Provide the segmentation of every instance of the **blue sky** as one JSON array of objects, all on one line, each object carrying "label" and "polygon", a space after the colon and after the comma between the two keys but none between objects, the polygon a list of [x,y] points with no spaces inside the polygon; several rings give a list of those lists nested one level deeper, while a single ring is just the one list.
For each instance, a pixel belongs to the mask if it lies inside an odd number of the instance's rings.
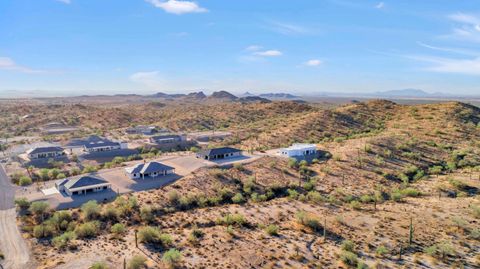
[{"label": "blue sky", "polygon": [[301,94],[324,92],[358,93],[409,88],[416,88],[428,91],[458,94],[480,94],[480,2],[473,0],[372,1],[350,0],[199,0],[194,2],[173,0],[1,0],[0,5],[0,96],[63,96],[89,94],[176,92],[227,90],[235,93],[280,91]]}]

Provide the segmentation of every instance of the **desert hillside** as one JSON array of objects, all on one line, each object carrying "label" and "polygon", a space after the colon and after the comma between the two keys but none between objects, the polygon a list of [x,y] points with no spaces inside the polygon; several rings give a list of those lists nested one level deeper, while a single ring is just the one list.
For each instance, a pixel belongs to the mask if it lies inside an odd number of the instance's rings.
[{"label": "desert hillside", "polygon": [[[209,128],[223,124],[243,132],[236,142],[246,149],[266,150],[296,142],[316,142],[324,154],[310,164],[265,155],[256,161],[225,167],[202,168],[163,189],[144,191],[118,197],[114,202],[102,205],[91,204],[82,208],[59,212],[47,211],[41,217],[26,208],[20,222],[40,268],[74,268],[100,261],[115,268],[122,266],[123,260],[139,256],[147,257],[148,268],[167,267],[196,268],[477,268],[480,264],[480,199],[480,108],[457,102],[419,105],[402,105],[379,100],[346,105],[330,109],[292,102],[244,104],[225,102],[213,105],[191,105],[180,117],[172,110],[157,106],[158,114],[173,122],[174,117],[180,130],[183,123],[196,124]],[[135,231],[138,231],[139,246],[135,247]]]}]

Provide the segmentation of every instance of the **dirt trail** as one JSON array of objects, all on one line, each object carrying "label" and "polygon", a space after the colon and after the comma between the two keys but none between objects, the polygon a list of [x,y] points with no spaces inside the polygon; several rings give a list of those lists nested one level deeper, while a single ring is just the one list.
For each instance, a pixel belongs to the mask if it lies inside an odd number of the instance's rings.
[{"label": "dirt trail", "polygon": [[11,185],[9,177],[6,174],[4,168],[0,164],[0,251],[5,256],[5,260],[0,262],[5,269],[22,269],[35,268],[29,262],[30,259],[29,254],[29,250],[17,227],[16,220],[16,211],[14,201],[15,188]]},{"label": "dirt trail", "polygon": [[13,269],[21,269],[32,268],[27,265],[29,261],[29,251],[27,246],[25,242],[20,233],[16,224],[16,213],[15,208],[4,210],[0,210],[0,249],[3,253],[5,255],[5,259],[2,263],[4,268]]}]

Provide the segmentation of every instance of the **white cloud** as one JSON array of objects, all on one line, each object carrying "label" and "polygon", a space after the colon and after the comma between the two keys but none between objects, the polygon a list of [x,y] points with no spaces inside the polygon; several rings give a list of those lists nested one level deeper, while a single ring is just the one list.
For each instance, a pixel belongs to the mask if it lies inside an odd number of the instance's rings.
[{"label": "white cloud", "polygon": [[257,45],[253,45],[249,46],[244,50],[249,51],[258,51],[262,49],[264,47]]},{"label": "white cloud", "polygon": [[320,65],[323,64],[323,61],[316,59],[312,59],[304,63],[307,66],[315,67]]},{"label": "white cloud", "polygon": [[142,84],[150,88],[157,88],[161,87],[164,83],[164,81],[160,76],[159,72],[157,71],[147,71],[145,72],[138,72],[133,74],[129,77],[130,81],[137,83]]},{"label": "white cloud", "polygon": [[406,56],[409,58],[418,61],[429,63],[432,65],[425,68],[425,70],[434,72],[445,73],[453,73],[469,75],[480,75],[480,57],[469,59],[443,58],[445,57],[418,56]]},{"label": "white cloud", "polygon": [[57,0],[55,1],[60,2],[66,4],[71,4],[71,0]]},{"label": "white cloud", "polygon": [[417,44],[425,48],[438,51],[447,52],[457,54],[473,56],[480,56],[480,52],[459,48],[442,47],[434,46],[421,42],[417,42]]},{"label": "white cloud", "polygon": [[385,7],[385,3],[383,2],[379,2],[379,3],[375,5],[375,8],[379,9],[383,9]]},{"label": "white cloud", "polygon": [[480,42],[480,17],[468,14],[462,13],[456,13],[448,16],[449,19],[459,24],[459,25],[454,28],[452,33],[446,37],[458,39],[475,42]]},{"label": "white cloud", "polygon": [[307,34],[311,32],[306,28],[302,26],[294,24],[275,21],[268,21],[268,25],[265,27],[268,29],[275,32],[285,35],[296,35]]},{"label": "white cloud", "polygon": [[0,69],[14,71],[25,73],[42,73],[46,71],[42,70],[38,70],[34,69],[24,66],[18,64],[13,60],[11,58],[5,57],[0,57]]},{"label": "white cloud", "polygon": [[268,57],[275,57],[282,56],[283,54],[281,51],[277,50],[267,50],[263,51],[258,51],[253,54],[257,56]]},{"label": "white cloud", "polygon": [[155,7],[163,9],[165,12],[179,15],[183,14],[192,13],[201,13],[208,12],[208,9],[201,7],[197,3],[192,1],[174,0],[144,0],[147,2],[155,6]]}]

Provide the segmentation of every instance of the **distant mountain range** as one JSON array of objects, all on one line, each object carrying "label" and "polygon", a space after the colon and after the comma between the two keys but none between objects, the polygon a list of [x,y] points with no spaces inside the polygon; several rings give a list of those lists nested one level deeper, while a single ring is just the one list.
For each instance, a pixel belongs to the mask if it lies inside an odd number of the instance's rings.
[{"label": "distant mountain range", "polygon": [[387,97],[429,97],[441,95],[441,93],[429,93],[419,89],[402,89],[398,90],[393,90],[378,92],[373,93],[372,95],[376,96]]}]

